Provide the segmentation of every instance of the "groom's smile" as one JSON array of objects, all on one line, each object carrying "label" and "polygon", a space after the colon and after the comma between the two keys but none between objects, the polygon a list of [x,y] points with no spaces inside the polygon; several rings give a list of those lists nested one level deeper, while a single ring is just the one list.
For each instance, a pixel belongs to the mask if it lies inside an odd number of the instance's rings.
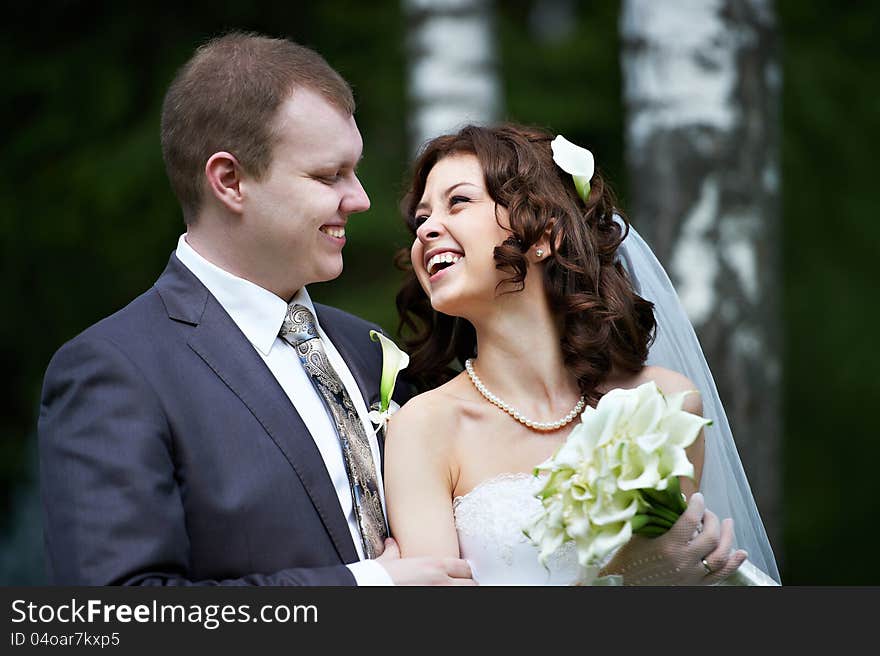
[{"label": "groom's smile", "polygon": [[327,225],[321,226],[320,231],[327,235],[336,242],[341,242],[340,245],[345,245],[345,224],[341,225]]}]

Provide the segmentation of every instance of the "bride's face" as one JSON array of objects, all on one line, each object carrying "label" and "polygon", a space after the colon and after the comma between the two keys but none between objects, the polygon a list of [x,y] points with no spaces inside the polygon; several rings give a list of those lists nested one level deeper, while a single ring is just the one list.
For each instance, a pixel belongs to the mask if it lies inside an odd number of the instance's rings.
[{"label": "bride's face", "polygon": [[496,269],[493,250],[510,236],[507,210],[496,204],[487,191],[481,166],[477,158],[469,153],[446,156],[436,163],[427,178],[424,193],[416,209],[414,218],[417,236],[410,251],[413,268],[434,309],[449,315],[467,317],[496,298],[496,287],[506,274]]}]

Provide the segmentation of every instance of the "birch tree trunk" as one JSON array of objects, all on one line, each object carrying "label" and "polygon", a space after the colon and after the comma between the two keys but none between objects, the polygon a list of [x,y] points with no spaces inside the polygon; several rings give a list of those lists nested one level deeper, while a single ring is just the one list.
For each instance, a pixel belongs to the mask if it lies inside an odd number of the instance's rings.
[{"label": "birch tree trunk", "polygon": [[624,96],[627,111],[626,154],[630,183],[629,216],[666,266],[698,334],[722,396],[745,469],[777,558],[781,561],[780,522],[781,363],[780,350],[779,146],[778,121],[781,74],[777,60],[772,0],[623,0],[620,19]]},{"label": "birch tree trunk", "polygon": [[402,0],[408,24],[407,41],[409,67],[408,82],[410,105],[410,142],[414,153],[430,138],[453,131],[467,123],[484,123],[497,120],[501,112],[500,85],[497,72],[496,42],[494,33],[493,6],[491,0]]}]

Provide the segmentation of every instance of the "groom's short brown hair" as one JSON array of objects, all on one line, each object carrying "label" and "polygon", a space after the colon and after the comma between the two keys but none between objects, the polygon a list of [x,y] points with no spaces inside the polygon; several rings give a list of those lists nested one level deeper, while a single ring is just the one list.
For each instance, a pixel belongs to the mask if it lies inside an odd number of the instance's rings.
[{"label": "groom's short brown hair", "polygon": [[214,39],[201,46],[177,74],[164,99],[161,122],[161,144],[167,175],[180,203],[186,223],[193,223],[201,205],[204,186],[204,167],[209,157],[220,150],[234,154],[247,173],[259,179],[270,166],[275,136],[275,118],[279,107],[297,87],[305,87],[317,92],[333,105],[352,115],[356,106],[350,86],[317,52],[286,39],[271,38],[252,33],[233,32]]}]

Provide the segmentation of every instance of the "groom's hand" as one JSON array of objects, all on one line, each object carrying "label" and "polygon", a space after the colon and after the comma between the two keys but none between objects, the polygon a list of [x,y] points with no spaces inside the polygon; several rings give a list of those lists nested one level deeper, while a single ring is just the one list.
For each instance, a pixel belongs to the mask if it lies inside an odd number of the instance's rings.
[{"label": "groom's hand", "polygon": [[687,509],[670,529],[662,536],[651,538],[636,535],[618,551],[600,574],[621,574],[625,585],[711,585],[719,582],[734,572],[748,556],[744,550],[733,551],[733,522],[730,518],[720,522],[715,514],[706,509],[702,494],[696,493],[690,497]]},{"label": "groom's hand", "polygon": [[407,558],[401,558],[399,548],[396,542],[392,537],[385,540],[385,549],[382,555],[376,558],[376,562],[382,565],[389,574],[395,585],[475,585],[469,565],[465,560],[456,558],[421,557]]}]

